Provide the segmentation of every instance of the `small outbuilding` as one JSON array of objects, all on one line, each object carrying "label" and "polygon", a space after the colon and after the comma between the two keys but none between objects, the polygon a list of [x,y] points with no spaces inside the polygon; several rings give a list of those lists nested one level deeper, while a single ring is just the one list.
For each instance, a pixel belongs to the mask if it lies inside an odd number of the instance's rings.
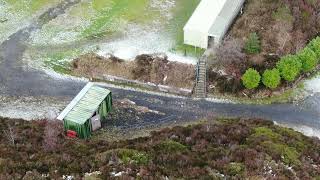
[{"label": "small outbuilding", "polygon": [[112,109],[112,92],[104,88],[100,87],[95,84],[90,82],[82,89],[79,93],[62,112],[57,119],[64,121],[64,127],[66,131],[70,130],[76,132],[78,137],[82,138],[86,138],[90,137],[92,132],[102,127],[100,122],[105,120],[108,114]]},{"label": "small outbuilding", "polygon": [[202,0],[199,4],[191,17],[187,23],[184,28],[184,42],[185,44],[206,49],[210,46],[215,45],[220,43],[227,32],[232,23],[244,4],[245,0]]}]

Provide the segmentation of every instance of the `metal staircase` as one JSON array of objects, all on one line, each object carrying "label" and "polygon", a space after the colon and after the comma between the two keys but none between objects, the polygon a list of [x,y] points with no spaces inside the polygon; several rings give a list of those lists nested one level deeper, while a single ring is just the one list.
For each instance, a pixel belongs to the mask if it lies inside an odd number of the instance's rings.
[{"label": "metal staircase", "polygon": [[198,98],[206,98],[207,94],[207,67],[206,56],[202,56],[197,64],[196,73],[196,78],[195,93],[195,97]]}]

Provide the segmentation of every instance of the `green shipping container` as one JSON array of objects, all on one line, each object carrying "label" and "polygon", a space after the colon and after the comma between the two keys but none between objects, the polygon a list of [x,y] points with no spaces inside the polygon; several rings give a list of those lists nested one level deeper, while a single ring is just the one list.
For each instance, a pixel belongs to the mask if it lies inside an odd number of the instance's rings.
[{"label": "green shipping container", "polygon": [[101,121],[105,120],[108,114],[112,109],[112,92],[104,88],[98,86],[93,83],[88,83],[71,102],[60,115],[56,118],[64,122],[64,126],[65,130],[72,130],[78,133],[78,137],[86,139],[90,137],[92,132],[92,120],[93,116],[99,117]]}]

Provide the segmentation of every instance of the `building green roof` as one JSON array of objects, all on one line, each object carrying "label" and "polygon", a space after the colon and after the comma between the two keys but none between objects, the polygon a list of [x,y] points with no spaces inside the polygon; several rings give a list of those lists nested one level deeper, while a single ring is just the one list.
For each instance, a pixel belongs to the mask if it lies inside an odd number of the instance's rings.
[{"label": "building green roof", "polygon": [[74,122],[80,124],[84,124],[88,119],[92,117],[94,113],[98,110],[99,106],[111,92],[108,90],[104,88],[98,86],[93,83],[88,83],[71,102],[59,116],[58,119],[61,120],[65,120]]}]

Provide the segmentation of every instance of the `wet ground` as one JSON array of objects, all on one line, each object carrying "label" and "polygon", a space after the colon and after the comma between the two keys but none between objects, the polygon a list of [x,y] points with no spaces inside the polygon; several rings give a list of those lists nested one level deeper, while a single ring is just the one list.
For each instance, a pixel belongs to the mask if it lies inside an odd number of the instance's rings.
[{"label": "wet ground", "polygon": [[[33,69],[25,65],[22,59],[23,53],[26,48],[26,44],[31,32],[42,27],[42,25],[64,12],[64,10],[78,2],[70,0],[63,4],[46,12],[40,19],[26,28],[19,30],[0,45],[0,95],[1,99],[0,106],[0,116],[19,116],[19,114],[27,119],[37,118],[37,116],[45,116],[51,112],[58,113],[81,89],[85,85],[84,81],[77,80],[66,78],[59,78],[51,76],[41,71]],[[214,102],[202,100],[200,101],[187,98],[173,97],[150,93],[136,91],[108,85],[106,85],[113,93],[114,99],[129,99],[139,105],[163,113],[161,116],[146,116],[143,121],[149,121],[156,124],[165,121],[190,121],[205,117],[209,115],[233,117],[251,117],[267,119],[275,121],[279,123],[288,125],[297,129],[304,127],[303,130],[307,130],[310,135],[318,135],[320,138],[320,114],[319,103],[320,95],[316,93],[308,97],[303,101],[296,104],[249,105]],[[122,124],[115,124],[120,126]]]}]

